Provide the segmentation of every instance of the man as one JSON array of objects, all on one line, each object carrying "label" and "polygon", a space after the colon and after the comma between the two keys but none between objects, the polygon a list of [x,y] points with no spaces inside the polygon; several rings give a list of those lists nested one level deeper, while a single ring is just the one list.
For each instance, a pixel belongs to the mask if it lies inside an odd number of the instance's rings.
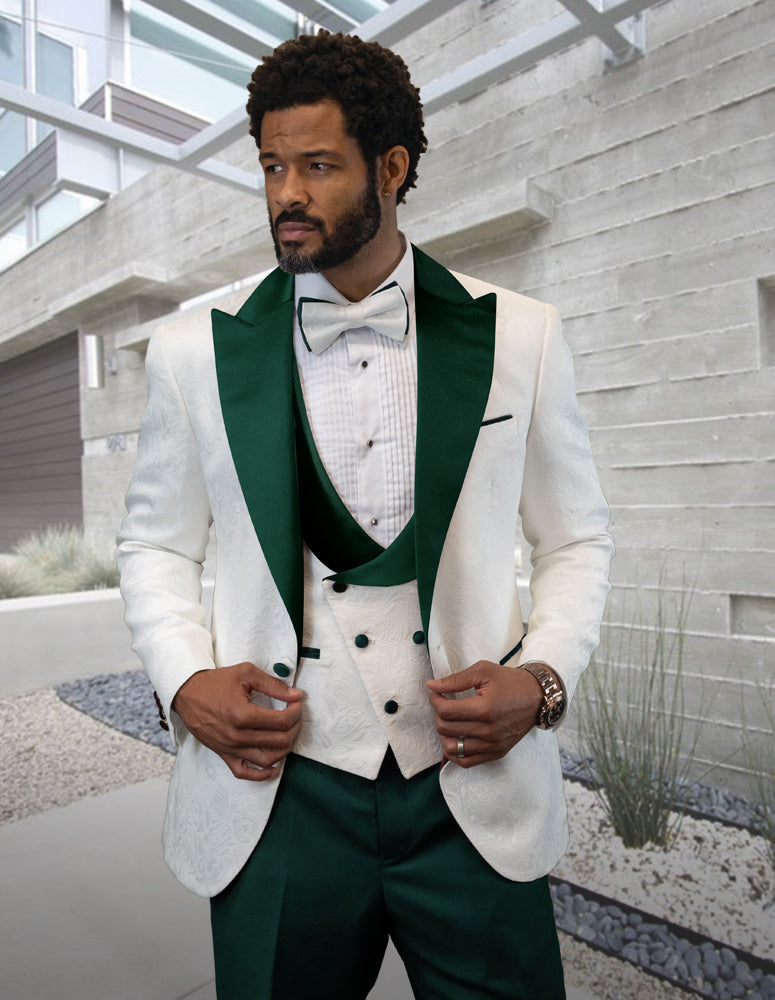
[{"label": "man", "polygon": [[[556,738],[553,730],[598,639],[612,545],[585,429],[575,402],[571,359],[552,308],[471,278],[454,276],[405,242],[395,216],[426,144],[418,92],[397,55],[356,38],[323,32],[284,43],[254,71],[248,110],[263,169],[270,222],[280,265],[233,316],[214,309],[211,320],[175,324],[154,334],[148,352],[149,395],[119,548],[127,619],[179,746],[165,821],[165,859],[184,885],[210,898],[219,998],[365,998],[377,975],[388,936],[393,937],[418,998],[563,998],[558,944],[545,875],[566,847],[567,829]],[[533,552],[533,608],[525,639],[512,560],[518,511]],[[218,538],[212,630],[206,630],[199,581],[211,519]]]}]

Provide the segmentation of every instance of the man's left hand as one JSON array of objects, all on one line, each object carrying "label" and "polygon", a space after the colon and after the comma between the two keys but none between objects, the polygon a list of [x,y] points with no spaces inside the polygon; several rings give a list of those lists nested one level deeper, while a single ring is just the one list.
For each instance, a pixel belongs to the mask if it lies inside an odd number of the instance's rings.
[{"label": "man's left hand", "polygon": [[[500,665],[490,661],[479,661],[467,669],[440,680],[429,680],[430,699],[436,718],[436,727],[441,737],[445,760],[466,768],[502,758],[522,739],[537,722],[543,699],[542,687],[529,671]],[[460,700],[444,696],[474,688],[474,696]],[[463,738],[464,757],[458,755],[458,741]]]}]

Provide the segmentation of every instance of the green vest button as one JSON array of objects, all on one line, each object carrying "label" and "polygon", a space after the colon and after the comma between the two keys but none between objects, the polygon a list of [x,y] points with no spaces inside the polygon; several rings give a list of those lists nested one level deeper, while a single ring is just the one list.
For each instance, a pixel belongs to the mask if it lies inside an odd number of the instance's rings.
[{"label": "green vest button", "polygon": [[288,677],[291,672],[291,668],[282,662],[278,662],[273,665],[273,670],[276,675],[280,677]]},{"label": "green vest button", "polygon": [[367,635],[363,634],[358,634],[354,640],[355,645],[359,648],[363,648],[367,647],[369,643],[369,639]]},{"label": "green vest button", "polygon": [[414,643],[418,645],[422,644],[425,640],[424,632],[422,630],[418,630],[413,634],[412,638]]},{"label": "green vest button", "polygon": [[348,584],[342,581],[335,581],[332,587],[333,591],[337,593],[341,593],[345,592],[348,588]]},{"label": "green vest button", "polygon": [[397,702],[391,699],[386,702],[384,706],[384,709],[387,714],[395,714],[398,710],[399,707]]}]

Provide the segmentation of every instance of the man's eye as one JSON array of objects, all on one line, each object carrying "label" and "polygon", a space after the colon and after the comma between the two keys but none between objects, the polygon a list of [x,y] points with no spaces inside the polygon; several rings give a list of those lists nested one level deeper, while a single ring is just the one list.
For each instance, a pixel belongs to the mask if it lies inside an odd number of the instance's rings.
[{"label": "man's eye", "polygon": [[323,172],[330,166],[326,163],[320,162],[313,162],[309,165],[314,172]]},{"label": "man's eye", "polygon": [[264,174],[271,174],[278,173],[281,169],[280,164],[266,164],[264,167]]}]

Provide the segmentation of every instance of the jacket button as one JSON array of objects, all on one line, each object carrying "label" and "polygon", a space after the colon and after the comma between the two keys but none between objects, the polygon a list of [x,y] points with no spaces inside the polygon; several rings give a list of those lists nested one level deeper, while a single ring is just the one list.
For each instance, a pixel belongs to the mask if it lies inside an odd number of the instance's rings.
[{"label": "jacket button", "polygon": [[348,588],[348,584],[342,581],[335,581],[332,586],[333,591],[337,593],[341,593],[345,592]]},{"label": "jacket button", "polygon": [[384,709],[387,714],[395,714],[398,710],[399,707],[397,702],[392,699],[385,702]]},{"label": "jacket button", "polygon": [[285,663],[280,662],[273,664],[273,670],[276,675],[280,677],[287,677],[291,674],[291,669]]},{"label": "jacket button", "polygon": [[412,638],[414,643],[418,645],[422,644],[425,640],[424,632],[422,630],[418,630],[413,634]]},{"label": "jacket button", "polygon": [[363,634],[357,634],[354,640],[355,645],[359,648],[363,648],[367,647],[369,643],[369,639],[367,635]]}]

